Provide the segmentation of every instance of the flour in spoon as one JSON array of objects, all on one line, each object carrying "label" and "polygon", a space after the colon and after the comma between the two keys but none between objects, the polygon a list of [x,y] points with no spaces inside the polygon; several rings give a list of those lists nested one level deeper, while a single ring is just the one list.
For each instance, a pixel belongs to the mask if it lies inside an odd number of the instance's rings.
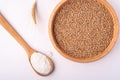
[{"label": "flour in spoon", "polygon": [[36,71],[41,74],[46,75],[50,73],[52,68],[52,67],[47,57],[44,55],[40,53],[35,52],[35,53],[32,54],[30,59],[31,63],[31,64]]}]

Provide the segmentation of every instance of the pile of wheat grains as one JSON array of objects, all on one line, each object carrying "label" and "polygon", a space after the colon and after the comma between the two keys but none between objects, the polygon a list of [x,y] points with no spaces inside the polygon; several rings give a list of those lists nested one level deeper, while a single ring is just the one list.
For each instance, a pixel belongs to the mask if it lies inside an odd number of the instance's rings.
[{"label": "pile of wheat grains", "polygon": [[55,39],[61,50],[65,52],[64,53],[72,57],[77,58],[88,58],[93,57],[97,55],[102,53],[109,45],[113,37],[114,25],[112,16],[106,7],[96,0],[69,0],[63,4],[59,9],[55,16],[53,24],[53,30]]}]

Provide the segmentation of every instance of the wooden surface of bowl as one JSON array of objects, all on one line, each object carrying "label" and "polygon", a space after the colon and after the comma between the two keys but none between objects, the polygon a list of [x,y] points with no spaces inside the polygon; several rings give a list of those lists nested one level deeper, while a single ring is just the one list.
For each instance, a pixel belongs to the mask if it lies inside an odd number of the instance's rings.
[{"label": "wooden surface of bowl", "polygon": [[49,23],[49,32],[52,43],[57,51],[64,57],[73,61],[80,62],[88,62],[95,61],[101,58],[107,54],[109,53],[109,52],[113,47],[117,39],[118,35],[118,25],[119,27],[118,20],[116,14],[114,10],[108,2],[104,0],[62,0],[55,8],[51,15]]}]

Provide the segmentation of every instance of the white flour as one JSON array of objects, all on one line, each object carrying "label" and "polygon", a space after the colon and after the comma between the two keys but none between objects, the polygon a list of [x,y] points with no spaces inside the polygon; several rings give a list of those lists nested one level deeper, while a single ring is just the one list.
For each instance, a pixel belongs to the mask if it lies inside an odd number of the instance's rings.
[{"label": "white flour", "polygon": [[51,69],[52,68],[50,63],[48,59],[45,55],[44,55],[36,52],[32,54],[30,60],[32,65],[35,70],[41,74],[45,75],[50,73]]}]

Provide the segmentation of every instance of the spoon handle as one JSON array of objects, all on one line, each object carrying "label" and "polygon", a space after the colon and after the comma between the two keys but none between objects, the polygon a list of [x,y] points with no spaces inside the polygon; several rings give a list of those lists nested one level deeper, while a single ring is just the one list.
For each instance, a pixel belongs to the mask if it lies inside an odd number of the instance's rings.
[{"label": "spoon handle", "polygon": [[32,54],[34,51],[25,41],[16,31],[12,26],[5,18],[2,14],[1,12],[0,14],[0,23],[13,37],[17,40],[15,41],[19,41],[17,42],[25,49],[28,54],[28,56]]}]

